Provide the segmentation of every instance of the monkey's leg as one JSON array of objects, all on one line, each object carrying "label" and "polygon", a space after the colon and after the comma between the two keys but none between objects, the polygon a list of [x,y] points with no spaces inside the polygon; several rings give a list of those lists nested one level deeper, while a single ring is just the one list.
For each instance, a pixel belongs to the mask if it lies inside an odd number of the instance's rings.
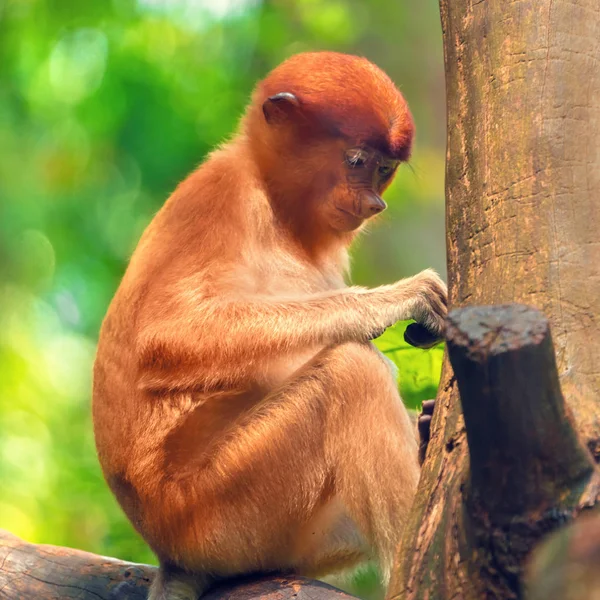
[{"label": "monkey's leg", "polygon": [[327,351],[327,367],[319,374],[328,384],[325,393],[328,401],[326,449],[326,463],[334,465],[335,494],[302,529],[297,543],[296,570],[302,574],[318,576],[373,558],[373,549],[379,555],[384,577],[387,581],[403,524],[413,498],[418,478],[417,445],[414,426],[398,395],[395,380],[387,362],[368,345],[348,344]]},{"label": "monkey's leg", "polygon": [[340,348],[342,361],[333,374],[339,385],[332,390],[340,394],[340,401],[331,406],[329,417],[331,429],[340,431],[337,439],[330,438],[328,462],[336,463],[336,488],[350,515],[377,552],[386,582],[389,576],[400,535],[414,496],[419,476],[418,447],[413,424],[398,394],[396,382],[385,359],[371,348],[359,345],[347,345]]},{"label": "monkey's leg", "polygon": [[[307,529],[332,499],[339,501],[370,547],[374,547],[386,572],[390,567],[403,522],[411,504],[418,478],[417,444],[413,427],[397,393],[395,381],[386,362],[370,344],[349,343],[324,350],[237,422],[210,451],[210,461],[194,469],[192,463],[180,479],[165,482],[162,488],[165,518],[161,528],[162,547],[171,548],[172,559],[192,572],[206,572],[221,576],[260,571],[318,569],[311,544],[302,544]],[[333,567],[332,558],[337,553],[335,563],[342,567],[357,559],[365,549],[353,547],[345,537],[344,543],[321,556],[327,568]],[[337,533],[329,536],[326,518],[322,526],[324,539],[335,540]]]}]

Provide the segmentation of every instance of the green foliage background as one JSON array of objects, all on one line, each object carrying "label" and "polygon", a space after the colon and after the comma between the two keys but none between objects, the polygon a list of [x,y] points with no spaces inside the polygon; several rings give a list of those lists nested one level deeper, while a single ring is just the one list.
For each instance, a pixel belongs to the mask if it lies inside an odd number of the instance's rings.
[{"label": "green foliage background", "polygon": [[[404,167],[386,196],[389,207],[381,221],[358,243],[353,255],[353,281],[367,286],[389,282],[432,265],[444,274],[443,175],[445,130],[443,64],[437,0],[406,2],[387,0],[112,0],[0,0],[0,489],[0,526],[32,541],[71,546],[131,560],[153,562],[152,555],[127,523],[105,486],[95,455],[90,417],[90,375],[99,324],[141,232],[176,184],[201,161],[206,153],[230,135],[256,81],[287,56],[303,50],[329,49],[365,55],[385,69],[399,85],[412,107],[419,133],[411,167]],[[441,348],[428,352],[408,348],[402,339],[403,324],[387,331],[377,344],[399,365],[401,393],[410,407],[435,394],[441,361]]]}]

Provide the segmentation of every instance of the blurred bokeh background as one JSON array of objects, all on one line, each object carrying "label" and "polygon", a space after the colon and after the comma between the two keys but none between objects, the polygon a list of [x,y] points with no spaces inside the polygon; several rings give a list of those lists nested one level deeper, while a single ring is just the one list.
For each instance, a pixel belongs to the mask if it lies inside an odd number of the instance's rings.
[{"label": "blurred bokeh background", "polygon": [[[443,195],[445,112],[442,44],[437,1],[345,0],[0,0],[0,526],[31,541],[71,546],[135,561],[154,562],[153,556],[126,521],[104,483],[95,455],[90,414],[91,369],[99,325],[141,232],[176,184],[233,131],[255,82],[287,56],[305,50],[328,49],[364,55],[388,71],[407,97],[417,123],[417,140],[410,166],[404,166],[386,196],[390,208],[353,251],[353,282],[368,285],[390,282],[431,265],[445,274]],[[435,393],[441,361],[441,348],[428,352],[410,349],[402,341],[402,324],[381,337],[378,344],[400,367],[400,390],[410,407]],[[370,577],[354,579],[354,590],[366,595],[376,594]]]}]

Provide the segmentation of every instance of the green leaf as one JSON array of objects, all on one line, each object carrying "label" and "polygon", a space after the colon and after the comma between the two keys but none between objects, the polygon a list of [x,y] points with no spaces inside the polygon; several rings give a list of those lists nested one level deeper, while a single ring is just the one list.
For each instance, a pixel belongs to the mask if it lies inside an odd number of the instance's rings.
[{"label": "green leaf", "polygon": [[398,382],[400,394],[406,406],[415,409],[419,408],[422,401],[435,397],[440,378],[444,344],[440,343],[432,349],[425,350],[413,347],[404,340],[404,332],[411,321],[403,321],[387,329],[384,334],[374,341],[379,350],[388,358],[394,362],[398,370]]}]

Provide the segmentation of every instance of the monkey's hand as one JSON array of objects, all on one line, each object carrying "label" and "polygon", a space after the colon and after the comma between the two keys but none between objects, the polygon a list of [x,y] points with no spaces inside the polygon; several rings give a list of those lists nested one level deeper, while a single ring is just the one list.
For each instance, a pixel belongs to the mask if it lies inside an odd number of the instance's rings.
[{"label": "monkey's hand", "polygon": [[443,337],[447,312],[447,286],[435,271],[428,269],[415,276],[414,280],[415,292],[414,306],[411,317],[417,322],[408,326],[404,335],[405,341],[414,346],[422,348],[429,348],[437,344]]},{"label": "monkey's hand", "polygon": [[371,333],[368,338],[369,340],[373,340],[381,336],[387,329],[387,327],[382,327],[384,328],[377,329],[371,332]]}]

